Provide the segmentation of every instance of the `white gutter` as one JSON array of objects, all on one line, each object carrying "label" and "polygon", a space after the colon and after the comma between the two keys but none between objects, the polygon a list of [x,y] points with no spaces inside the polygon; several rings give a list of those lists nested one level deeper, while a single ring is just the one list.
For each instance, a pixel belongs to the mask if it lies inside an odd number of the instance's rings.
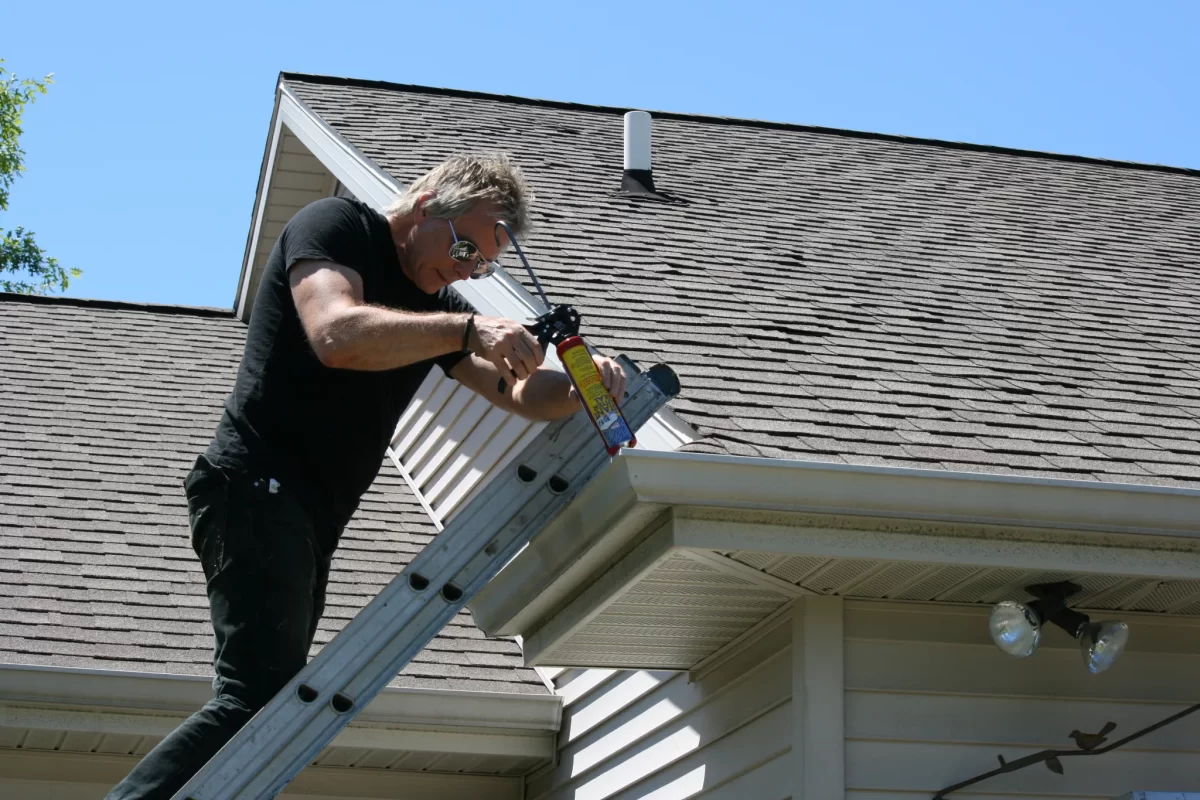
[{"label": "white gutter", "polygon": [[[385,687],[332,744],[336,746],[469,753],[493,756],[539,757],[553,759],[554,741],[561,723],[562,700],[555,696]],[[210,677],[8,664],[0,664],[0,725],[55,728],[162,735],[173,729],[185,716],[198,709],[213,696]]]},{"label": "white gutter", "polygon": [[468,604],[476,622],[489,636],[533,634],[607,572],[616,575],[648,535],[660,531],[672,547],[703,550],[750,550],[854,558],[1007,566],[1189,579],[1200,579],[1200,490],[1165,487],[687,453],[623,451]]},{"label": "white gutter", "polygon": [[612,468],[627,470],[629,486],[641,502],[664,504],[891,517],[1012,526],[1193,537],[1200,537],[1200,489],[889,467],[863,466],[704,454],[623,451]]}]

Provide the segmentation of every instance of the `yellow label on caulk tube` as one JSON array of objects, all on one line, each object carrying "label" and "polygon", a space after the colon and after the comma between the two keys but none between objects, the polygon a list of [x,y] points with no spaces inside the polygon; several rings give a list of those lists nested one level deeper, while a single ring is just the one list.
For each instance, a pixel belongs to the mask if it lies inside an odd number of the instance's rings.
[{"label": "yellow label on caulk tube", "polygon": [[559,357],[575,386],[586,410],[601,436],[610,455],[615,454],[622,446],[635,443],[635,438],[616,402],[606,387],[588,349],[580,337],[573,336],[559,344],[557,350]]}]

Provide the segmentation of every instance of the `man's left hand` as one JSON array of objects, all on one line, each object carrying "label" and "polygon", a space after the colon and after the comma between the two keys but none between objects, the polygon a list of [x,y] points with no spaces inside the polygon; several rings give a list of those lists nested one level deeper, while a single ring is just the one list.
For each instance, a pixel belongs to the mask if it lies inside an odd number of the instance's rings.
[{"label": "man's left hand", "polygon": [[[624,370],[616,360],[603,355],[593,355],[593,361],[601,377],[602,383],[612,396],[619,407],[623,405],[627,378]],[[571,397],[578,400],[578,394],[572,384],[570,392]]]}]

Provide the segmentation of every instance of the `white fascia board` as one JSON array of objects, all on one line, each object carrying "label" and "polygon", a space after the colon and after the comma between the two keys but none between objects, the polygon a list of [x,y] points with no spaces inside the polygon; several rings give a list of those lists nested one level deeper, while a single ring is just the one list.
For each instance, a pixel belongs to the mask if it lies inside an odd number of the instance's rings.
[{"label": "white fascia board", "polygon": [[279,116],[278,91],[276,103],[272,111],[269,140],[260,170],[259,182],[257,186],[251,228],[244,253],[244,258],[234,302],[234,308],[239,319],[247,323],[246,309],[249,286],[257,251],[263,219],[265,215],[271,178],[274,167],[274,160],[279,150],[282,127],[282,121]]},{"label": "white fascia board", "polygon": [[[278,116],[282,122],[338,180],[360,200],[382,212],[404,187],[348,142],[312,111],[281,80],[279,89]],[[541,302],[532,295],[515,279],[503,271],[498,271],[487,279],[458,281],[451,287],[483,315],[530,321],[541,313]],[[674,449],[697,438],[695,430],[668,408],[663,408],[638,431],[639,448]],[[545,366],[562,371],[561,364],[552,348],[546,355]]]},{"label": "white fascia board", "polygon": [[1200,490],[1076,481],[697,454],[624,450],[475,597],[469,608],[487,635],[530,636],[569,608],[597,577],[614,566],[669,514],[671,546],[686,550],[742,550],[935,563],[955,563],[1190,579],[1200,578]]},{"label": "white fascia board", "polygon": [[[398,738],[387,734],[406,729],[430,732],[470,732],[508,736],[516,734],[543,734],[551,740],[561,726],[562,699],[551,695],[533,695],[386,687],[351,723],[359,729],[351,737],[357,745],[392,749]],[[0,704],[19,706],[137,714],[191,714],[211,698],[211,679],[205,677],[26,665],[0,664]],[[493,737],[477,737],[490,753],[497,747]],[[371,740],[377,744],[356,743]]]}]

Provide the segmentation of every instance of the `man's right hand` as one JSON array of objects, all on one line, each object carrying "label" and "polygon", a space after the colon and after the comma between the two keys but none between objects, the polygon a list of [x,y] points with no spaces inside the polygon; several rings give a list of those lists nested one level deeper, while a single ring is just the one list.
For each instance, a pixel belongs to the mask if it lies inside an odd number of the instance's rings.
[{"label": "man's right hand", "polygon": [[474,328],[468,344],[472,352],[492,363],[502,376],[513,376],[517,381],[524,380],[534,373],[543,362],[545,355],[540,343],[522,324],[510,319],[477,315],[474,319]]}]

